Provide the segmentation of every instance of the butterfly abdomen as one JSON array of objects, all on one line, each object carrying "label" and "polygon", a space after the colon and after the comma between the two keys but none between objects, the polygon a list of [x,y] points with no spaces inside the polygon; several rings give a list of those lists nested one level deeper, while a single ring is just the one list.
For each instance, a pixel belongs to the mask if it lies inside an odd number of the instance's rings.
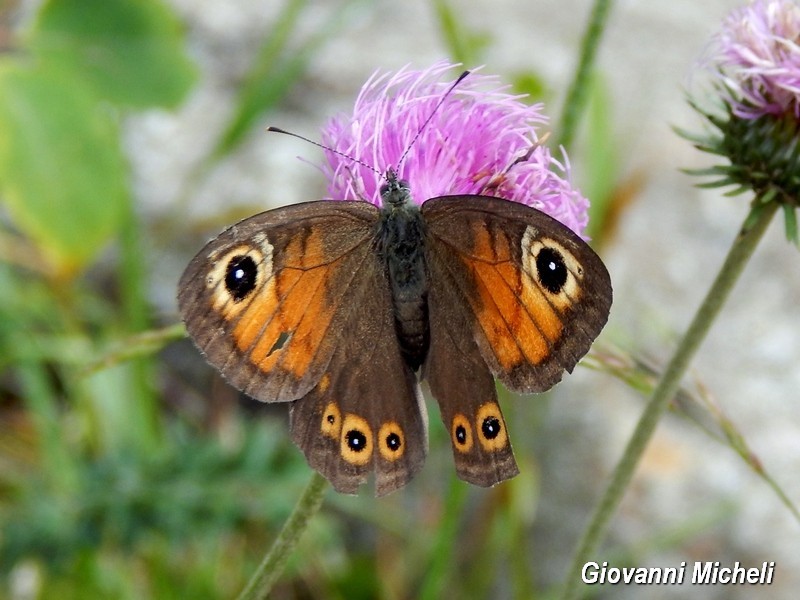
[{"label": "butterfly abdomen", "polygon": [[378,255],[385,267],[392,297],[395,326],[403,356],[407,364],[414,370],[418,369],[425,360],[430,342],[428,315],[428,273],[425,258],[425,224],[418,208],[410,204],[382,210],[376,237]]}]

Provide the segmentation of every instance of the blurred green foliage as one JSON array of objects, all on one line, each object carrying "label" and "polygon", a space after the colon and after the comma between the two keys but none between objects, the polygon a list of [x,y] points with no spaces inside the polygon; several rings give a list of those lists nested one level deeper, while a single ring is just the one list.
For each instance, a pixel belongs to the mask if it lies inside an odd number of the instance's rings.
[{"label": "blurred green foliage", "polygon": [[180,24],[161,2],[150,1],[52,0],[46,3],[21,41],[24,52],[6,55],[0,62],[0,192],[17,228],[34,243],[42,264],[54,278],[68,278],[80,271],[119,230],[131,201],[127,177],[127,168],[119,141],[118,119],[122,108],[178,105],[194,80],[194,68],[181,49]]},{"label": "blurred green foliage", "polygon": [[256,119],[276,106],[284,97],[296,80],[304,73],[308,63],[327,41],[336,36],[352,16],[354,8],[361,4],[361,0],[347,0],[342,7],[332,7],[330,18],[323,20],[312,33],[305,35],[299,42],[295,41],[298,25],[302,16],[316,9],[309,0],[286,0],[267,39],[260,49],[254,63],[241,87],[235,112],[212,154],[212,159],[227,155],[240,143],[245,135],[251,132]]}]

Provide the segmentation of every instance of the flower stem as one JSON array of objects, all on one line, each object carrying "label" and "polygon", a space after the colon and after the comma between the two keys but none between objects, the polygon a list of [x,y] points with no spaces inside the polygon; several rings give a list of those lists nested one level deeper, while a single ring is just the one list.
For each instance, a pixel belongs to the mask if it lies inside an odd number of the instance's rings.
[{"label": "flower stem", "polygon": [[756,201],[731,247],[722,267],[657,385],[637,425],[602,497],[579,544],[568,572],[561,598],[565,600],[577,598],[582,566],[590,560],[601,542],[610,521],[628,486],[633,474],[661,416],[678,389],[682,378],[692,359],[705,337],[775,213],[778,206],[777,201],[761,205]]},{"label": "flower stem", "polygon": [[238,596],[238,600],[252,600],[266,598],[275,583],[282,573],[288,559],[311,520],[321,506],[328,484],[324,477],[315,471],[307,486],[298,500],[292,513],[287,520],[272,546],[250,579],[246,587]]},{"label": "flower stem", "polygon": [[590,76],[607,18],[611,5],[611,0],[595,0],[587,29],[582,39],[580,60],[566,98],[559,125],[557,129],[559,136],[556,146],[570,147],[574,138],[579,117],[585,106],[589,90]]}]

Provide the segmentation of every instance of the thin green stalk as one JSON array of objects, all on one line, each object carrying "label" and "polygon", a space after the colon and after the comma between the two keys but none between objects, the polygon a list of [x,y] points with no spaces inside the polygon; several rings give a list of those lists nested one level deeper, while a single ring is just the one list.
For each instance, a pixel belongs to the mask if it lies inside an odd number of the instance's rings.
[{"label": "thin green stalk", "polygon": [[107,350],[91,362],[85,365],[79,370],[78,375],[84,377],[134,359],[151,356],[159,351],[168,344],[184,339],[187,335],[184,324],[180,323],[175,324],[156,329],[151,329],[130,335],[117,342],[113,347]]},{"label": "thin green stalk", "polygon": [[[122,293],[122,309],[126,328],[132,333],[137,333],[147,330],[150,325],[150,311],[147,299],[146,282],[147,270],[142,230],[133,202],[129,199],[126,218],[123,223],[120,239],[121,262],[120,275],[120,286]],[[141,449],[150,452],[158,448],[162,440],[160,426],[158,398],[154,387],[155,369],[152,356],[144,356],[131,361],[132,379],[137,399],[135,406],[124,407],[131,419],[130,426]]]},{"label": "thin green stalk", "polygon": [[22,388],[26,406],[36,429],[37,439],[42,456],[41,467],[49,483],[58,489],[59,493],[66,494],[76,487],[78,465],[74,454],[70,452],[62,434],[57,395],[44,365],[34,362],[19,364],[18,375]]},{"label": "thin green stalk", "polygon": [[559,135],[556,146],[570,147],[575,136],[579,119],[586,105],[592,70],[611,6],[611,0],[595,0],[587,29],[582,39],[579,63],[567,95],[558,128]]},{"label": "thin green stalk", "polygon": [[610,482],[594,512],[576,551],[564,585],[562,600],[577,599],[582,566],[593,557],[624,494],[635,470],[661,416],[674,396],[691,361],[772,219],[778,207],[778,203],[772,202],[762,205],[755,202],[738,236],[734,241],[722,267],[656,387],[612,476]]},{"label": "thin green stalk", "polygon": [[438,23],[439,31],[454,61],[468,68],[480,63],[480,51],[486,44],[486,38],[474,31],[467,28],[460,18],[460,13],[453,9],[448,0],[434,0],[433,7]]},{"label": "thin green stalk", "polygon": [[463,515],[463,508],[468,495],[466,485],[461,481],[451,476],[449,488],[445,498],[445,505],[442,517],[428,558],[429,564],[422,582],[418,596],[419,600],[428,600],[441,598],[455,565],[454,554],[456,550],[453,541],[457,539],[458,528]]},{"label": "thin green stalk", "polygon": [[309,483],[298,500],[292,513],[287,520],[277,538],[246,586],[239,596],[237,600],[253,600],[266,598],[275,583],[282,573],[288,559],[311,520],[321,506],[328,483],[324,477],[315,471]]}]

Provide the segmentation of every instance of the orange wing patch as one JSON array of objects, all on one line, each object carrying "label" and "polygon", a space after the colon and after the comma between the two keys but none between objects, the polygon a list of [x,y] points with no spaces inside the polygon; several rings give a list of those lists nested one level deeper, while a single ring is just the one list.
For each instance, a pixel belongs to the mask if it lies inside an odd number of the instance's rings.
[{"label": "orange wing patch", "polygon": [[306,271],[285,268],[271,280],[252,302],[247,311],[242,314],[232,334],[238,348],[247,354],[250,361],[262,371],[267,372],[279,365],[297,377],[304,375],[314,356],[314,350],[319,346],[334,315],[325,298],[325,283],[330,271],[330,266],[323,266]]},{"label": "orange wing patch", "polygon": [[472,233],[474,237],[473,250],[476,257],[485,260],[497,263],[510,261],[512,256],[510,242],[506,234],[501,231],[495,231],[494,235],[485,222],[474,221],[472,224]]},{"label": "orange wing patch", "polygon": [[[252,244],[243,244],[227,251],[222,255],[209,257],[214,266],[207,276],[206,285],[210,289],[213,307],[232,326],[231,335],[235,345],[255,367],[266,373],[278,366],[299,379],[305,374],[333,318],[333,311],[326,301],[326,283],[341,258],[329,263],[325,262],[324,249],[320,236],[312,232],[306,236],[293,238],[281,254],[290,265],[285,265],[276,273],[274,269],[273,248],[265,235],[257,236]],[[254,292],[239,300],[234,299],[225,286],[230,261],[242,257],[250,257],[257,266]]]},{"label": "orange wing patch", "polygon": [[329,258],[325,250],[320,233],[311,228],[302,235],[298,235],[290,239],[283,254],[286,267],[295,268],[303,270],[326,264]]},{"label": "orange wing patch", "polygon": [[264,287],[252,302],[248,310],[243,313],[232,334],[238,348],[249,355],[249,359],[260,371],[267,372],[279,365],[298,378],[304,375],[314,357],[314,351],[321,343],[333,315],[325,300],[325,282],[332,264],[326,264],[323,243],[320,235],[312,230],[305,235],[292,237],[282,255],[285,263],[284,267],[278,274],[269,276]]},{"label": "orange wing patch", "polygon": [[510,370],[526,361],[537,363],[544,359],[548,352],[547,341],[531,319],[527,317],[520,302],[518,286],[513,287],[501,276],[496,265],[475,262],[471,265],[480,301],[475,307],[477,318],[503,370]]},{"label": "orange wing patch", "polygon": [[[238,348],[243,351],[251,350],[251,356],[258,346],[260,340],[264,340],[265,329],[274,323],[273,318],[279,301],[279,297],[276,291],[276,279],[274,275],[270,274],[260,290],[255,294],[244,311],[240,314],[232,334]],[[271,342],[277,341],[277,335]]]},{"label": "orange wing patch", "polygon": [[497,270],[505,283],[516,291],[516,301],[512,309],[522,325],[534,338],[538,338],[539,342],[549,344],[556,342],[560,336],[564,326],[561,318],[561,314],[550,302],[543,292],[526,271],[509,262],[497,266]]},{"label": "orange wing patch", "polygon": [[[512,252],[511,241],[507,233],[496,229],[490,233],[485,223],[473,222],[474,241],[473,256],[460,255],[462,259],[471,269],[480,301],[473,305],[478,321],[502,368],[508,371],[524,363],[539,364],[548,358],[553,343],[557,341],[564,328],[559,312],[525,268],[518,264]],[[524,247],[529,242],[523,235],[521,253],[524,257],[531,252]]]}]

